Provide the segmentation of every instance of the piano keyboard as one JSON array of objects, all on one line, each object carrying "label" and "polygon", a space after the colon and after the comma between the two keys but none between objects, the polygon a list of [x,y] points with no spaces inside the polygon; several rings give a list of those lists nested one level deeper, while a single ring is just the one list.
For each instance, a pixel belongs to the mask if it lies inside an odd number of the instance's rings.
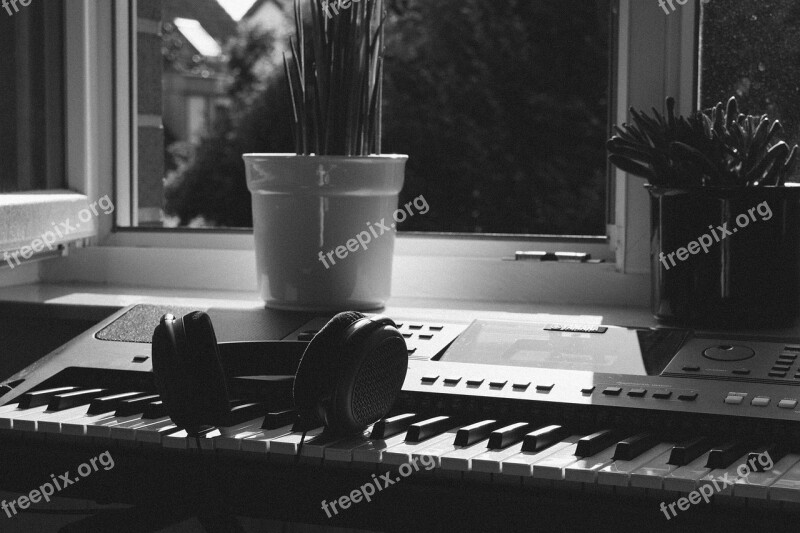
[{"label": "piano keyboard", "polygon": [[[604,487],[626,487],[633,490],[690,492],[713,480],[724,478],[734,481],[719,494],[752,500],[800,503],[800,450],[783,450],[768,443],[705,438],[698,435],[667,436],[614,428],[577,432],[559,420],[498,420],[415,413],[398,413],[368,429],[362,437],[331,438],[319,428],[309,431],[301,451],[301,462],[338,468],[359,467],[382,472],[425,457],[437,466],[428,473],[420,466],[417,470],[436,477],[470,479],[509,484],[577,485]],[[67,390],[61,387],[23,394],[18,401],[0,407],[0,430],[16,434],[64,437],[96,443],[122,444],[178,450],[196,449],[199,442],[203,450],[217,454],[231,454],[244,459],[260,458],[280,462],[292,461],[300,448],[301,434],[275,416],[258,416],[234,421],[230,426],[211,428],[196,440],[172,424],[156,394],[137,391],[115,392],[75,386]],[[736,469],[764,450],[772,451],[772,467],[741,477]]]}]

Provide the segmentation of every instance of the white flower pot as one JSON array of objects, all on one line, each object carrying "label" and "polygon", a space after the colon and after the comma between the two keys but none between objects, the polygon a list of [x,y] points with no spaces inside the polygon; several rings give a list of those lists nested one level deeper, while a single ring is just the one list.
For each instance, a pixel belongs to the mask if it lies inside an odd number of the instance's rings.
[{"label": "white flower pot", "polygon": [[317,311],[366,310],[382,308],[390,295],[392,263],[395,237],[393,214],[397,208],[399,192],[403,187],[406,155],[394,155],[354,157],[342,156],[304,156],[292,154],[244,154],[248,187],[252,196],[254,233],[259,289],[267,307],[291,310]]}]

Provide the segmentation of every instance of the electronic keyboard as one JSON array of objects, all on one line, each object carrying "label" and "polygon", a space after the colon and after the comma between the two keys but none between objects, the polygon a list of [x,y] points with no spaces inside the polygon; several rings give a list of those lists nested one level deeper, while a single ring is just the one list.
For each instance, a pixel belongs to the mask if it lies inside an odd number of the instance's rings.
[{"label": "electronic keyboard", "polygon": [[[79,531],[110,527],[123,531],[160,531],[195,514],[207,530],[247,530],[244,524],[302,523],[383,531],[512,531],[543,527],[613,523],[626,529],[671,530],[712,524],[739,530],[747,524],[779,530],[797,518],[800,500],[800,391],[800,340],[705,334],[675,328],[645,328],[475,319],[472,323],[434,323],[393,316],[408,345],[409,367],[402,394],[391,414],[357,437],[335,438],[316,428],[304,436],[292,426],[291,377],[300,353],[283,360],[270,359],[270,353],[224,362],[233,400],[230,423],[191,438],[169,419],[153,382],[148,337],[165,308],[134,306],[120,311],[0,385],[0,441],[6,451],[0,487],[4,494],[25,494],[55,473],[74,468],[100,450],[115,456],[115,469],[82,479],[61,496],[82,501],[76,510],[37,504],[29,514],[66,512]],[[273,339],[307,342],[326,320],[281,317],[281,326],[269,332]],[[386,480],[369,502],[340,499],[381,478]],[[704,489],[710,496],[693,505],[675,504]],[[19,517],[0,517],[11,525]]]}]

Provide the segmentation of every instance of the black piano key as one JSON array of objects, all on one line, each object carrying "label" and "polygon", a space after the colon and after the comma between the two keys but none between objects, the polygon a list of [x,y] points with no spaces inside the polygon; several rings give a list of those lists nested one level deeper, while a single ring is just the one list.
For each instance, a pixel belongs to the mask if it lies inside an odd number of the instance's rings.
[{"label": "black piano key", "polygon": [[710,450],[706,468],[714,469],[721,468],[726,468],[731,465],[734,461],[743,455],[751,447],[748,442],[738,440],[727,442],[721,445],[715,446]]},{"label": "black piano key", "polygon": [[291,410],[286,410],[266,413],[261,428],[271,430],[280,428],[291,424],[297,420],[297,411],[289,409]]},{"label": "black piano key", "polygon": [[267,410],[266,406],[262,403],[254,402],[246,402],[232,406],[226,422],[226,426],[232,426],[246,422],[260,417],[265,415]]},{"label": "black piano key", "polygon": [[530,428],[529,424],[525,423],[516,423],[511,425],[501,428],[492,432],[489,439],[488,448],[491,449],[502,449],[521,441]]},{"label": "black piano key", "polygon": [[537,452],[551,446],[567,437],[567,429],[558,425],[551,425],[536,430],[527,434],[523,440],[522,452]]},{"label": "black piano key", "polygon": [[148,395],[129,399],[121,401],[115,412],[115,417],[123,417],[143,413],[148,404],[159,399],[159,395]]},{"label": "black piano key", "polygon": [[168,415],[167,411],[166,406],[163,401],[160,400],[151,402],[145,406],[142,417],[144,419],[155,419],[164,417]]},{"label": "black piano key", "polygon": [[382,419],[374,424],[370,436],[373,439],[384,439],[400,433],[406,431],[411,423],[418,416],[414,413],[406,413]]},{"label": "black piano key", "polygon": [[684,466],[696,459],[708,450],[712,444],[709,438],[701,436],[693,438],[677,444],[672,448],[668,462],[669,465]]},{"label": "black piano key", "polygon": [[107,396],[103,396],[93,399],[90,405],[88,412],[89,415],[94,415],[108,412],[115,411],[123,400],[129,399],[145,394],[142,392],[126,392]]},{"label": "black piano key", "polygon": [[[752,465],[751,470],[758,472],[762,472],[766,470],[766,466],[773,465],[785,456],[788,452],[788,446],[783,443],[779,443],[775,442],[758,448],[748,453],[747,465]],[[759,459],[759,457],[764,457],[768,458],[767,465],[762,464]]]},{"label": "black piano key", "polygon": [[26,392],[20,397],[18,405],[21,409],[33,408],[45,405],[48,405],[52,397],[57,394],[73,391],[78,389],[77,387],[69,386],[61,387],[35,391]]},{"label": "black piano key", "polygon": [[456,423],[450,416],[438,416],[410,425],[405,440],[408,442],[421,442],[427,439],[440,434],[454,427]]},{"label": "black piano key", "polygon": [[461,428],[457,431],[454,443],[455,446],[468,446],[482,440],[487,439],[497,425],[497,420],[485,420]]},{"label": "black piano key", "polygon": [[658,442],[654,434],[647,433],[641,433],[628,438],[617,443],[612,459],[616,460],[629,461],[637,457],[646,451],[654,447]]},{"label": "black piano key", "polygon": [[48,411],[58,411],[67,409],[81,405],[89,404],[95,398],[101,396],[106,393],[106,389],[86,389],[62,393],[54,395],[48,404]]},{"label": "black piano key", "polygon": [[603,430],[582,438],[578,441],[575,454],[578,457],[589,457],[613,445],[618,438],[612,430]]}]

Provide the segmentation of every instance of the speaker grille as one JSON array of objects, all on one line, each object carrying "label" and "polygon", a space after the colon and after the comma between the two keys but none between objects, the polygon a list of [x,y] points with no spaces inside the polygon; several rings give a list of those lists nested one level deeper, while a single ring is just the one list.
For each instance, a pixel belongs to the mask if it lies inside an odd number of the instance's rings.
[{"label": "speaker grille", "polygon": [[360,424],[367,425],[385,416],[392,407],[401,388],[407,371],[408,358],[404,342],[396,338],[389,338],[378,346],[373,355],[365,359],[358,372],[355,380],[351,406],[354,419]]}]

